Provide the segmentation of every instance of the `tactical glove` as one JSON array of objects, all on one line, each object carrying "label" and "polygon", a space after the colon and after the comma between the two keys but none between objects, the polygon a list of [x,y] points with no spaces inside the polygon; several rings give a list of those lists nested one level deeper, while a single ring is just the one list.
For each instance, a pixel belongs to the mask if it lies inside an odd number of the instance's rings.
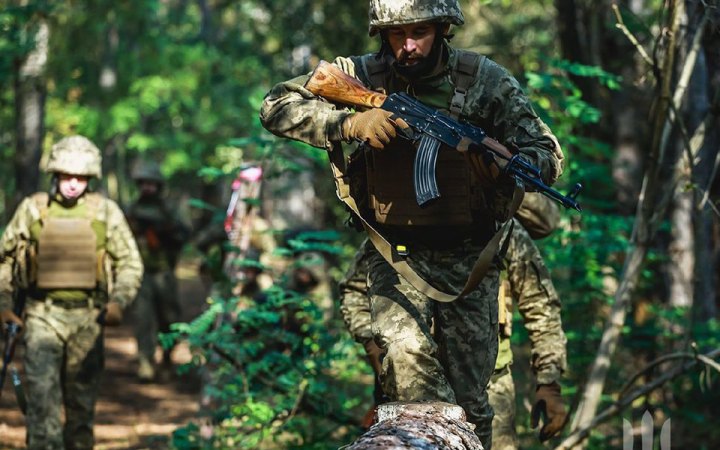
[{"label": "tactical glove", "polygon": [[379,377],[381,370],[381,363],[382,357],[385,353],[385,350],[379,347],[372,338],[364,342],[363,343],[369,362],[375,373],[376,377]]},{"label": "tactical glove", "polygon": [[6,309],[1,311],[0,312],[0,323],[4,328],[4,324],[11,322],[17,324],[21,329],[24,325],[23,321],[10,309]]},{"label": "tactical glove", "polygon": [[112,301],[106,305],[104,310],[100,314],[98,318],[98,322],[102,325],[109,326],[119,326],[122,322],[123,316],[123,312],[121,307],[119,303]]},{"label": "tactical glove", "polygon": [[348,58],[344,57],[336,57],[333,64],[337,66],[346,74],[356,79],[356,73],[355,66],[352,60]]},{"label": "tactical glove", "polygon": [[374,108],[366,111],[354,113],[346,117],[342,124],[342,138],[348,141],[355,140],[368,143],[372,148],[381,149],[393,139],[397,136],[397,127],[406,128],[407,124],[399,118],[397,122],[391,118],[392,113],[379,108]]},{"label": "tactical glove", "polygon": [[543,425],[539,433],[539,440],[543,442],[554,436],[564,427],[567,420],[567,410],[561,395],[561,390],[560,385],[556,382],[549,384],[538,385],[535,396],[536,400],[531,412],[531,424],[533,428],[538,426],[540,416],[544,414]]}]

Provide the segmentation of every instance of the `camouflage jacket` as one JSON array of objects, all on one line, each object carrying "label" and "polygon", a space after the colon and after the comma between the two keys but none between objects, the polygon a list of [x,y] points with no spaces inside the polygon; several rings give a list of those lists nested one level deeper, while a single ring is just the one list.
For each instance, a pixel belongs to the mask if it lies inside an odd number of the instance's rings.
[{"label": "camouflage jacket", "polygon": [[[482,58],[475,81],[468,90],[461,118],[484,128],[488,134],[501,142],[514,142],[528,159],[539,167],[546,184],[554,183],[563,171],[563,154],[557,140],[535,112],[519,84],[504,68],[487,58]],[[279,136],[301,141],[319,148],[331,150],[342,140],[341,130],[342,122],[351,113],[348,109],[323,101],[303,87],[310,75],[304,75],[278,84],[266,96],[260,111],[260,118],[265,128]],[[400,91],[408,91],[430,106],[441,109],[447,109],[454,90],[454,84],[451,73],[459,53],[448,46],[449,57],[446,64],[432,76],[416,81],[411,85],[396,73],[389,64],[384,84],[388,94]],[[373,58],[373,54],[362,57],[345,58],[352,70],[342,67],[347,72],[354,72],[356,77],[368,87],[377,89],[383,86],[371,86],[368,75],[363,69],[362,58]]]},{"label": "camouflage jacket", "polygon": [[[134,239],[124,216],[118,205],[110,199],[102,198],[94,220],[105,224],[105,253],[109,259],[112,272],[112,292],[108,293],[110,300],[116,301],[124,308],[134,300],[141,281],[143,270],[142,262]],[[0,240],[0,310],[11,308],[14,289],[23,284],[18,278],[26,276],[28,261],[24,261],[25,249],[36,244],[31,229],[41,223],[41,212],[33,197],[26,197],[20,204],[4,231]],[[76,206],[84,203],[86,197],[81,197]],[[58,202],[52,205],[62,207]]]},{"label": "camouflage jacket", "polygon": [[507,271],[507,278],[510,289],[509,293],[516,304],[528,333],[531,345],[531,365],[539,384],[547,384],[557,380],[566,368],[566,337],[562,329],[561,304],[548,270],[537,247],[526,230],[516,220],[504,261]]}]

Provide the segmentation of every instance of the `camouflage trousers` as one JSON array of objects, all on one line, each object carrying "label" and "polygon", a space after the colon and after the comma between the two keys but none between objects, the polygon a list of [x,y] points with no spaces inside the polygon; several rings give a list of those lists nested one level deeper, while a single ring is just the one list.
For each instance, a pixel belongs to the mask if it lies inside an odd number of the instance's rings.
[{"label": "camouflage trousers", "polygon": [[[97,310],[86,307],[68,309],[31,300],[26,309],[27,314],[24,339],[26,347],[25,356],[26,389],[28,400],[26,421],[27,435],[27,449],[32,450],[92,450],[94,441],[93,434],[94,411],[104,359],[102,327],[96,322]],[[61,408],[65,407],[65,426],[61,426]]]},{"label": "camouflage trousers", "polygon": [[515,388],[510,365],[496,371],[491,378],[488,388],[489,401],[494,411],[494,416],[492,424],[492,432],[493,450],[517,450],[519,443],[515,428],[515,416],[516,412],[515,393]]},{"label": "camouflage trousers", "polygon": [[372,244],[366,239],[361,246],[343,278],[339,281],[340,305],[340,312],[347,329],[355,341],[363,343],[372,338],[370,303],[367,286],[368,272],[368,258],[373,249]]},{"label": "camouflage trousers", "polygon": [[170,324],[177,322],[181,319],[181,311],[177,289],[177,281],[173,272],[169,270],[155,273],[145,273],[134,304],[134,328],[139,354],[152,362],[154,361],[155,350],[158,343],[157,332],[168,332]]},{"label": "camouflage trousers", "polygon": [[[382,362],[381,380],[384,392],[394,401],[443,401],[463,406],[469,422],[476,425],[476,433],[486,448],[491,448],[492,409],[489,404],[486,388],[494,368],[498,349],[498,296],[499,274],[497,267],[492,267],[476,290],[464,298],[448,303],[440,303],[432,300],[414,288],[389,265],[374,249],[368,258],[368,293],[370,298],[373,336],[377,343],[388,351]],[[439,288],[448,292],[460,292],[481,249],[475,245],[467,243],[451,250],[438,251],[414,249],[410,263],[414,269]]]}]

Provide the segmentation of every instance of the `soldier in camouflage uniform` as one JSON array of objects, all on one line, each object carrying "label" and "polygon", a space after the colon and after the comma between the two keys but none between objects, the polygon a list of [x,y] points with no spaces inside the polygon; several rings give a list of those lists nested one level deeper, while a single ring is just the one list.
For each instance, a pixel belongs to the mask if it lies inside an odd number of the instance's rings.
[{"label": "soldier in camouflage uniform", "polygon": [[[503,175],[492,177],[492,161],[441,148],[437,169],[440,191],[459,186],[458,195],[443,196],[424,209],[413,204],[412,160],[415,150],[408,141],[394,138],[405,124],[392,118],[390,113],[377,107],[358,113],[320,99],[305,88],[307,75],[276,85],[266,96],[259,117],[270,132],[328,150],[336,160],[344,142],[362,142],[365,158],[369,158],[366,182],[369,199],[367,203],[378,231],[394,246],[403,245],[410,251],[405,259],[411,268],[433,287],[446,292],[460,292],[480,252],[512,214],[510,204],[517,204],[517,182]],[[522,156],[539,168],[544,181],[551,185],[562,172],[563,156],[556,139],[538,117],[515,79],[502,67],[485,57],[452,48],[448,43],[450,26],[465,22],[457,1],[407,0],[370,0],[370,35],[379,35],[381,46],[377,54],[337,59],[336,64],[359,79],[367,87],[387,93],[406,92],[425,103],[482,128],[501,142],[513,142]],[[500,268],[492,264],[475,290],[457,301],[444,303],[434,301],[399,274],[378,251],[369,250],[368,259],[373,339],[385,352],[381,375],[384,392],[395,401],[445,401],[462,405],[483,444],[490,448],[492,413],[485,388],[492,373],[497,352],[497,298]],[[430,332],[431,322],[435,328],[435,340]]]},{"label": "soldier in camouflage uniform", "polygon": [[[142,264],[135,241],[120,208],[111,200],[88,190],[89,178],[101,178],[101,158],[99,149],[84,136],[71,136],[61,140],[52,147],[45,170],[53,175],[51,193],[42,192],[23,199],[0,239],[0,317],[3,323],[13,321],[22,324],[23,320],[12,313],[13,291],[20,290],[26,298],[24,326],[26,388],[28,399],[27,421],[27,449],[92,449],[94,410],[101,372],[104,364],[103,325],[119,325],[123,311],[133,301],[142,277]],[[64,405],[65,425],[61,425],[61,410]]]},{"label": "soldier in camouflage uniform", "polygon": [[[517,436],[515,430],[515,390],[510,367],[512,363],[512,352],[509,339],[512,321],[512,298],[517,299],[519,309],[530,337],[531,349],[531,361],[537,384],[536,396],[533,410],[545,414],[545,423],[539,436],[542,441],[558,433],[565,421],[566,410],[557,381],[566,367],[566,339],[562,329],[560,313],[560,303],[549,273],[538,250],[530,236],[537,239],[546,236],[556,228],[559,217],[558,207],[540,194],[527,194],[521,207],[516,214],[517,222],[513,228],[504,262],[506,273],[499,295],[500,309],[499,320],[500,324],[499,351],[494,372],[488,387],[489,401],[495,414],[492,424],[492,440],[494,449],[509,450],[517,448]],[[345,323],[352,337],[364,346],[369,362],[375,373],[379,375],[383,351],[374,342],[371,327],[371,313],[367,291],[368,253],[373,247],[366,240],[339,285],[341,304],[340,309]],[[375,404],[383,403],[381,387],[375,386]],[[506,309],[506,302],[511,306]]]},{"label": "soldier in camouflage uniform", "polygon": [[532,238],[541,239],[556,229],[559,218],[557,206],[539,194],[528,194],[517,214],[518,223],[524,225],[515,227],[504,262],[505,270],[499,296],[499,351],[494,372],[488,387],[489,399],[495,414],[493,421],[493,445],[496,450],[513,450],[518,448],[518,441],[515,429],[515,389],[511,369],[513,358],[510,342],[512,322],[513,298],[517,305],[530,339],[531,351],[531,365],[536,381],[535,400],[531,416],[533,427],[537,426],[540,415],[544,415],[544,423],[539,434],[540,442],[544,441],[557,434],[564,425],[567,414],[565,405],[560,393],[559,379],[566,368],[566,338],[563,332],[560,311],[561,305],[547,268]]},{"label": "soldier in camouflage uniform", "polygon": [[[164,178],[157,163],[153,162],[141,162],[133,171],[132,176],[138,187],[140,195],[136,202],[131,205],[127,212],[127,218],[138,245],[145,269],[141,286],[134,307],[134,323],[138,352],[138,378],[145,382],[152,381],[155,377],[155,352],[158,342],[158,332],[168,333],[170,324],[181,321],[181,308],[178,296],[175,269],[181,248],[189,235],[188,230],[172,211],[162,193]],[[162,361],[165,376],[171,367],[171,349],[164,349]]]}]

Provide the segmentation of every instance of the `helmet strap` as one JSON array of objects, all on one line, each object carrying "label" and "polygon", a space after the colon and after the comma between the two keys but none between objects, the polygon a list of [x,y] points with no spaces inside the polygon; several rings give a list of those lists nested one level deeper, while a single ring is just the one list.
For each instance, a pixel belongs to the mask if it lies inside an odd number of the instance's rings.
[{"label": "helmet strap", "polygon": [[51,178],[49,193],[49,201],[57,196],[59,188],[58,186],[59,182],[59,177],[57,173],[53,172]]}]

